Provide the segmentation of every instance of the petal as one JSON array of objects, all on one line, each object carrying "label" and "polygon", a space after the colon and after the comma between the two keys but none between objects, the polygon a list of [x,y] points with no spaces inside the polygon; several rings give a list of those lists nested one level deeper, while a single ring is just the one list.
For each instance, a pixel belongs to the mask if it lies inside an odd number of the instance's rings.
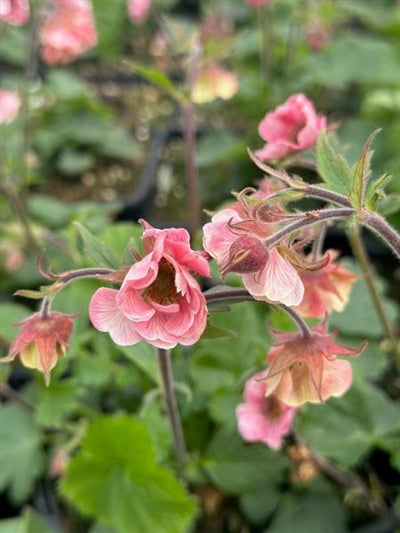
[{"label": "petal", "polygon": [[352,368],[348,361],[341,360],[329,361],[325,360],[324,363],[323,376],[321,386],[321,395],[324,401],[332,396],[337,397],[342,396],[350,387],[353,381]]},{"label": "petal", "polygon": [[134,289],[127,284],[123,284],[116,296],[116,303],[118,307],[128,319],[135,321],[142,321],[149,320],[155,313],[153,306],[144,301],[139,290]]}]

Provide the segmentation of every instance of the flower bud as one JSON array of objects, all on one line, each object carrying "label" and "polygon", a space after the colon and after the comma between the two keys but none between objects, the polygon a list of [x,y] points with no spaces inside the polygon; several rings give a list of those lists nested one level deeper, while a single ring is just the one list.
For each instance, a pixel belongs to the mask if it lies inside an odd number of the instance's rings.
[{"label": "flower bud", "polygon": [[229,272],[244,274],[256,272],[262,269],[265,265],[268,259],[269,254],[267,249],[260,240],[256,237],[248,235],[243,235],[234,241],[230,246],[226,263],[221,268],[221,274],[225,275]]}]

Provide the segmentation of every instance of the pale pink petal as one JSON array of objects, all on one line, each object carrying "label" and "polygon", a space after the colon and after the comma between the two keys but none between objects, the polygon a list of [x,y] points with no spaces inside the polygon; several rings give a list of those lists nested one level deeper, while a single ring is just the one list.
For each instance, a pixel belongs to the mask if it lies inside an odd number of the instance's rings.
[{"label": "pale pink petal", "polygon": [[123,284],[116,297],[116,302],[120,310],[129,320],[140,321],[145,321],[150,319],[155,314],[155,310],[153,306],[143,300],[140,292],[130,287],[129,282],[127,284]]},{"label": "pale pink petal", "polygon": [[152,252],[136,263],[134,263],[127,273],[121,288],[125,288],[127,286],[131,289],[135,289],[139,290],[148,287],[156,279],[158,272],[158,262],[154,260]]},{"label": "pale pink petal", "polygon": [[321,386],[321,394],[324,400],[325,400],[331,396],[338,397],[342,396],[350,387],[353,381],[352,368],[349,362],[338,359],[337,360],[331,361],[325,360],[324,365],[324,371]]}]

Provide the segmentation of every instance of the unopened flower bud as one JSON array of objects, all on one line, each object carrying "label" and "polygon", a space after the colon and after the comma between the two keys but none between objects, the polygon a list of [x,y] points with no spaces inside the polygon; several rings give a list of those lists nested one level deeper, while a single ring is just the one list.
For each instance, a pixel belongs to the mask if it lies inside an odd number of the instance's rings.
[{"label": "unopened flower bud", "polygon": [[243,274],[256,272],[262,269],[265,265],[268,259],[269,254],[267,249],[258,238],[248,235],[243,235],[234,241],[229,248],[228,259],[225,265],[221,266],[221,274],[224,275],[229,272],[233,272]]}]

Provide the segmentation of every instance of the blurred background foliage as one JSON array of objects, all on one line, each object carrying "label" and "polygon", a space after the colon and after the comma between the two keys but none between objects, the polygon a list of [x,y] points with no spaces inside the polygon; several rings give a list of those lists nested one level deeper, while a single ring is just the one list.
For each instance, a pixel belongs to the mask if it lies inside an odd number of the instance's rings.
[{"label": "blurred background foliage", "polygon": [[[23,110],[12,124],[1,126],[4,191],[0,204],[1,234],[1,346],[5,354],[17,331],[11,325],[32,313],[36,303],[11,296],[18,288],[35,288],[43,282],[35,267],[38,250],[46,248],[45,262],[56,272],[93,264],[73,223],[78,221],[114,250],[124,265],[128,245],[141,246],[137,217],[144,216],[155,226],[189,225],[180,109],[160,79],[166,74],[178,91],[184,88],[193,40],[204,34],[207,21],[214,20],[219,31],[203,41],[201,60],[210,63],[219,62],[238,76],[238,90],[230,100],[217,99],[196,105],[196,159],[202,208],[211,210],[229,199],[230,192],[253,184],[262,177],[247,156],[246,148],[261,148],[257,125],[266,113],[295,92],[304,92],[335,127],[336,145],[352,164],[358,159],[362,145],[373,129],[382,128],[374,144],[373,175],[393,174],[387,196],[379,201],[379,210],[400,228],[400,5],[395,0],[297,1],[272,0],[268,6],[256,10],[241,0],[154,0],[152,16],[143,25],[133,26],[127,18],[125,0],[93,0],[99,45],[73,64],[61,68],[47,67],[31,51],[32,23],[19,29],[2,23],[0,87],[18,89],[23,97]],[[87,315],[88,302],[98,283],[81,279],[57,297],[57,311],[80,314],[67,356],[61,359],[52,373],[51,387],[45,388],[42,377],[17,365],[0,367],[2,402],[0,474],[4,518],[0,523],[2,533],[86,533],[273,532],[394,532],[395,514],[400,512],[400,378],[363,280],[360,276],[346,311],[332,315],[330,325],[338,328],[342,342],[356,346],[367,337],[369,349],[353,362],[355,383],[343,398],[329,400],[324,406],[305,405],[297,417],[294,433],[280,453],[260,445],[246,445],[237,434],[235,414],[246,378],[262,368],[271,338],[267,328],[286,329],[292,327],[281,313],[254,302],[233,305],[229,312],[212,312],[212,323],[234,333],[232,337],[204,339],[191,348],[178,347],[172,351],[177,390],[190,459],[178,476],[162,402],[154,348],[144,344],[122,348],[91,328]],[[399,266],[372,238],[370,244],[382,298],[391,324],[398,331]],[[315,173],[306,166],[314,158],[311,152],[301,161],[292,160],[290,169],[315,181]],[[132,60],[151,69],[146,77],[132,70]],[[338,243],[346,255],[349,246],[341,233]],[[346,258],[349,269],[360,272],[354,260]],[[158,37],[164,34],[171,40],[166,47]]]}]

